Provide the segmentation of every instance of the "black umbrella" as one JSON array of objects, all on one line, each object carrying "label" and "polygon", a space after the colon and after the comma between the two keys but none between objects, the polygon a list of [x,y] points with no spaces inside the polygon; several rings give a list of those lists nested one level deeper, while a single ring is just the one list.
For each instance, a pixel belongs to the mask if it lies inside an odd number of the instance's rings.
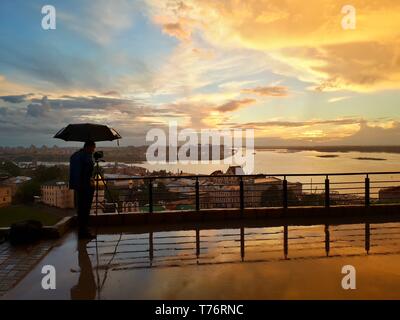
[{"label": "black umbrella", "polygon": [[53,138],[61,139],[65,141],[77,141],[81,142],[92,141],[111,141],[116,140],[122,138],[117,131],[104,125],[86,123],[84,124],[70,124],[66,127],[60,130]]}]

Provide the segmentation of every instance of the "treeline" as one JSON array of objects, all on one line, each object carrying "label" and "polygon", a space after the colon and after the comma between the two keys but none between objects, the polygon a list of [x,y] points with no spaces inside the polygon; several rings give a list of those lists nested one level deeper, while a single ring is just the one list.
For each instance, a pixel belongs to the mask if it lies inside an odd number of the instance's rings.
[{"label": "treeline", "polygon": [[9,176],[14,177],[21,175],[21,170],[16,164],[11,161],[5,160],[1,161],[0,162],[0,175],[5,177],[5,178]]},{"label": "treeline", "polygon": [[[0,159],[16,162],[69,162],[70,155],[79,148],[23,148],[0,148]],[[96,149],[104,151],[105,160],[112,162],[116,161],[120,162],[139,163],[146,160],[146,153],[147,147],[144,146],[140,147],[135,147],[131,146],[127,147],[102,147],[100,146]]]},{"label": "treeline", "polygon": [[4,175],[6,174],[10,177],[15,177],[20,175],[24,175],[33,178],[19,186],[13,199],[13,203],[22,203],[26,204],[34,202],[34,196],[38,196],[41,192],[40,189],[41,185],[47,182],[54,181],[67,181],[69,174],[69,168],[66,166],[55,166],[49,167],[43,166],[39,166],[33,169],[21,169],[13,163],[9,161],[5,161],[0,163],[0,170]]}]

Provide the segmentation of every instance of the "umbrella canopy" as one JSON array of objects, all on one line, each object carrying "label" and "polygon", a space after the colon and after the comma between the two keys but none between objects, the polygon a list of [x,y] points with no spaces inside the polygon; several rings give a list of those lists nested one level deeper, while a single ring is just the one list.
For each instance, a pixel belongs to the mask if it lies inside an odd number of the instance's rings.
[{"label": "umbrella canopy", "polygon": [[70,124],[66,127],[57,132],[54,138],[61,139],[65,141],[77,141],[81,142],[92,141],[96,142],[99,141],[111,141],[116,140],[122,138],[117,131],[104,125],[85,123],[86,124]]}]

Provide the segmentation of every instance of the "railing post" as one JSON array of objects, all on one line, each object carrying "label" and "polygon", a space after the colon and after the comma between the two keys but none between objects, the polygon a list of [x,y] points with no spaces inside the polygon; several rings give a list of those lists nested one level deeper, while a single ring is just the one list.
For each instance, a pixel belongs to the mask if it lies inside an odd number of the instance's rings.
[{"label": "railing post", "polygon": [[196,177],[195,188],[195,196],[196,206],[196,210],[197,212],[200,211],[200,202],[199,185],[199,181],[198,177]]},{"label": "railing post", "polygon": [[367,175],[365,179],[365,206],[368,207],[370,206],[370,180],[368,174]]},{"label": "railing post", "polygon": [[240,243],[241,245],[240,244],[241,251],[240,249],[241,253],[241,260],[244,261],[245,253],[245,231],[244,227],[241,227],[240,230]]},{"label": "railing post", "polygon": [[96,183],[95,198],[96,207],[95,208],[95,214],[97,218],[98,212],[98,206],[99,200],[98,202],[99,186],[99,178],[98,174],[97,174],[95,182]]},{"label": "railing post", "polygon": [[328,208],[330,207],[330,191],[329,178],[327,174],[325,181],[325,207]]},{"label": "railing post", "polygon": [[325,248],[326,256],[329,256],[330,246],[330,236],[329,225],[325,225]]},{"label": "railing post", "polygon": [[200,252],[200,229],[198,228],[196,228],[196,254],[197,258],[199,258]]},{"label": "railing post", "polygon": [[243,214],[245,206],[244,201],[244,187],[243,178],[241,175],[240,180],[240,206],[241,214]]},{"label": "railing post", "polygon": [[284,225],[283,236],[284,234],[284,239],[283,243],[284,247],[284,256],[286,260],[288,257],[288,226],[286,225]]},{"label": "railing post", "polygon": [[148,190],[149,188],[149,213],[153,213],[153,186],[152,179],[149,179]]},{"label": "railing post", "polygon": [[152,264],[154,257],[154,251],[153,236],[153,232],[150,232],[149,235],[149,252],[150,266],[152,266]]},{"label": "railing post", "polygon": [[370,248],[370,225],[371,224],[367,223],[365,225],[365,249],[367,253],[368,254],[369,254]]},{"label": "railing post", "polygon": [[284,209],[288,208],[288,185],[287,181],[286,176],[284,176],[283,185],[283,207]]}]

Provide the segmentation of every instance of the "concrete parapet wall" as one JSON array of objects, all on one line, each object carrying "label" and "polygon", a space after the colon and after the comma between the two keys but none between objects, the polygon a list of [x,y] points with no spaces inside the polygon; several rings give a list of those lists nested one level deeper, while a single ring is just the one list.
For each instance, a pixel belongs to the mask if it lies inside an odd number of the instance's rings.
[{"label": "concrete parapet wall", "polygon": [[374,215],[382,216],[389,215],[400,214],[400,205],[377,205],[372,207],[358,206],[334,206],[329,208],[319,207],[294,207],[286,209],[280,208],[246,208],[242,213],[240,209],[205,209],[198,212],[192,211],[176,211],[145,213],[137,213],[105,214],[97,216],[91,216],[91,224],[99,226],[113,226],[136,225],[161,224],[192,222],[203,222],[250,219],[287,219],[291,218],[305,220],[309,218],[321,218],[360,217]]}]

